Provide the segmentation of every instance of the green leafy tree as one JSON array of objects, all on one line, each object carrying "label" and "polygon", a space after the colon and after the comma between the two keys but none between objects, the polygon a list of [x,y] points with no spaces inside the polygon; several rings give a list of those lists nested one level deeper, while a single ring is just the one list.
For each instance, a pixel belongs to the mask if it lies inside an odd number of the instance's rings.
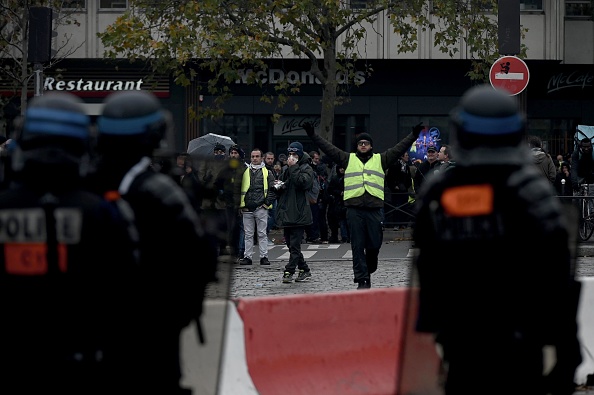
[{"label": "green leafy tree", "polygon": [[[0,97],[0,110],[14,97],[20,95],[20,104],[21,112],[25,111],[28,88],[34,74],[33,65],[28,62],[28,42],[29,8],[35,6],[51,7],[53,11],[53,25],[56,29],[59,25],[74,24],[79,24],[73,15],[74,8],[70,8],[68,12],[62,11],[65,2],[60,0],[44,1],[22,0],[1,0],[0,5],[0,78],[4,86],[10,86],[14,96]],[[53,67],[62,60],[72,54],[77,49],[70,45],[71,35],[65,35],[54,39],[54,47],[55,51],[50,62],[42,65],[44,70]]]},{"label": "green leafy tree", "polygon": [[[276,111],[288,104],[292,96],[300,91],[300,84],[281,81],[273,86],[266,86],[257,77],[255,71],[266,71],[268,60],[274,58],[297,58],[309,60],[310,72],[321,82],[322,98],[320,113],[321,134],[327,138],[331,137],[334,126],[335,107],[348,100],[348,91],[356,86],[355,73],[357,67],[363,68],[365,73],[373,73],[370,61],[364,61],[368,34],[373,32],[373,24],[381,16],[388,16],[392,27],[399,40],[395,45],[399,53],[413,52],[417,47],[418,34],[422,31],[434,31],[434,46],[453,57],[463,46],[467,58],[474,59],[473,67],[468,73],[469,79],[482,80],[488,73],[488,65],[497,58],[497,0],[253,0],[150,1],[144,0],[132,0],[128,11],[98,36],[107,48],[106,57],[126,57],[132,61],[141,60],[149,62],[155,71],[172,73],[177,83],[186,87],[197,75],[197,67],[207,71],[208,79],[202,89],[216,97],[212,108],[204,108],[200,116],[216,117],[222,115],[221,104],[233,94],[229,86],[242,77],[249,83],[261,85],[263,91],[262,100],[274,104]],[[239,73],[246,69],[254,71],[246,76]]]}]

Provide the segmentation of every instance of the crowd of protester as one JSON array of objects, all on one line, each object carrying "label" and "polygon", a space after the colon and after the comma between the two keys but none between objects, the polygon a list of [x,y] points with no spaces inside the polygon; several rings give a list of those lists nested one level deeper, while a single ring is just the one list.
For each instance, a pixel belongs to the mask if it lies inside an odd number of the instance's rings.
[{"label": "crowd of protester", "polygon": [[[194,320],[202,341],[200,319],[207,285],[217,282],[217,265],[223,256],[232,256],[240,266],[250,266],[257,247],[260,265],[269,266],[268,249],[277,242],[288,246],[290,257],[283,270],[282,283],[310,281],[314,275],[300,248],[303,243],[351,243],[353,279],[359,289],[371,289],[371,277],[378,269],[378,258],[386,225],[398,230],[414,227],[424,292],[439,290],[438,269],[431,265],[445,249],[479,238],[482,245],[496,250],[475,231],[455,237],[466,228],[455,218],[465,217],[483,232],[489,226],[470,209],[450,203],[458,194],[490,192],[493,199],[493,188],[463,189],[462,184],[482,179],[501,187],[489,173],[496,165],[513,181],[515,172],[533,180],[557,216],[556,196],[573,196],[581,183],[594,183],[594,156],[590,139],[585,137],[571,154],[550,156],[539,137],[525,134],[523,122],[506,98],[493,97],[512,109],[502,126],[515,125],[513,130],[495,129],[485,133],[492,123],[482,106],[474,116],[463,111],[458,115],[471,121],[460,125],[452,145],[434,141],[426,145],[423,159],[412,164],[408,152],[419,144],[422,122],[385,152],[374,152],[372,133],[361,131],[355,135],[351,152],[343,151],[318,134],[308,121],[302,126],[317,149],[305,153],[301,142],[293,141],[279,154],[257,147],[213,145],[210,154],[197,156],[190,152],[172,152],[172,118],[154,95],[144,91],[128,91],[109,94],[95,125],[85,113],[79,98],[66,93],[49,94],[32,100],[10,139],[0,138],[0,221],[8,230],[0,229],[2,274],[0,284],[4,299],[15,301],[0,311],[5,323],[0,330],[1,357],[8,372],[0,388],[8,393],[17,385],[26,393],[52,390],[63,394],[111,392],[189,394],[180,384],[179,333]],[[444,304],[439,291],[437,297],[424,299],[418,330],[436,333],[453,367],[457,362],[454,351],[465,348],[466,338],[442,336],[441,328],[450,328],[433,309]],[[501,157],[483,163],[470,149],[500,147]],[[563,246],[567,234],[561,223],[553,219],[556,231],[542,236]],[[562,353],[576,345],[562,343],[551,331],[551,337]],[[571,298],[569,284],[554,284],[562,295]],[[558,265],[569,263],[569,255],[558,248]],[[570,370],[555,373],[565,387]],[[446,387],[465,387],[453,375]],[[22,373],[39,375],[40,381],[26,380]],[[514,139],[502,138],[498,147],[496,136],[510,133]],[[443,244],[444,249],[433,249],[430,240]],[[518,163],[504,163],[506,152]],[[518,351],[504,339],[504,350]],[[573,319],[557,309],[560,319]],[[88,382],[102,383],[89,391]],[[463,182],[451,180],[468,173]],[[78,310],[78,303],[86,305],[83,313]],[[273,237],[280,229],[282,241]],[[489,172],[477,175],[484,166]],[[470,263],[473,253],[464,254]],[[528,357],[539,359],[538,351]],[[200,260],[190,258],[199,252]]]}]

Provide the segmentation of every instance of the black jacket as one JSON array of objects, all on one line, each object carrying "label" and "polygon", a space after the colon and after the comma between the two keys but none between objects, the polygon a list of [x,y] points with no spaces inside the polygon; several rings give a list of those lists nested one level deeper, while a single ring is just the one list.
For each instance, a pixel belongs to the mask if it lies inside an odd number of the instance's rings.
[{"label": "black jacket", "polygon": [[424,182],[433,174],[435,170],[439,169],[441,162],[437,160],[431,163],[426,160],[417,166],[414,177],[414,189],[416,193],[419,193]]},{"label": "black jacket", "polygon": [[11,393],[17,388],[26,393],[52,392],[61,393],[86,393],[92,381],[97,393],[112,391],[116,381],[108,365],[118,359],[111,351],[128,340],[122,330],[122,324],[135,304],[132,284],[137,275],[137,265],[125,224],[117,214],[114,207],[98,195],[80,189],[72,179],[60,188],[53,187],[51,193],[39,187],[44,183],[24,180],[23,184],[0,193],[0,278],[0,298],[3,302],[0,308],[0,360],[4,369],[0,392]]},{"label": "black jacket", "polygon": [[[488,163],[488,150],[467,153],[477,161],[464,159],[456,167],[435,175],[429,180],[416,200],[417,210],[414,241],[419,250],[415,263],[419,278],[420,294],[417,327],[419,331],[437,333],[445,345],[453,341],[456,346],[466,344],[471,348],[481,341],[504,343],[518,352],[517,344],[554,345],[561,358],[556,362],[565,376],[558,379],[571,386],[575,369],[580,363],[576,316],[579,288],[575,282],[569,240],[569,227],[561,204],[549,182],[530,161],[530,157],[522,151],[515,159],[503,152],[493,159],[501,163]],[[521,343],[514,343],[514,339],[522,339]]]},{"label": "black jacket", "polygon": [[[242,207],[250,211],[254,211],[258,207],[263,205],[267,207],[271,206],[276,199],[276,190],[274,187],[274,183],[275,179],[273,170],[267,170],[268,175],[266,180],[264,180],[264,173],[263,169],[258,169],[254,171],[248,166],[243,172],[241,181],[243,185],[243,177],[247,171],[248,172],[250,179],[249,187],[245,193],[244,200],[244,206]],[[264,193],[264,183],[267,183],[267,194]],[[244,187],[242,184],[242,190]]]},{"label": "black jacket", "polygon": [[313,170],[310,164],[310,156],[305,152],[296,165],[285,167],[279,179],[284,182],[284,187],[278,191],[278,199],[275,217],[275,223],[280,227],[306,226],[311,225],[313,221],[310,207],[306,195],[306,191],[312,187],[314,174]]}]

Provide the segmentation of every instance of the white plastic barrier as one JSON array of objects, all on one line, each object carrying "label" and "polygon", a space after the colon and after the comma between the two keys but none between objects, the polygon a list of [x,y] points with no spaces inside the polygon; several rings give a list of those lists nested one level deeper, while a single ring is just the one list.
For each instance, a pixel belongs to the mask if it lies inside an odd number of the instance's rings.
[{"label": "white plastic barrier", "polygon": [[[245,330],[243,321],[239,314],[235,303],[231,301],[217,301],[207,303],[205,321],[214,316],[216,325],[205,325],[206,336],[209,341],[203,346],[196,343],[195,327],[188,327],[182,337],[185,366],[183,384],[193,388],[196,395],[258,395],[259,393],[249,372],[246,353]],[[583,363],[577,368],[575,382],[580,385],[586,383],[587,376],[594,373],[594,277],[586,277],[580,279],[582,286],[578,315],[579,334],[582,347]],[[217,394],[212,393],[211,389],[216,387],[216,381],[219,381]],[[217,371],[221,369],[219,380],[217,380]],[[226,314],[226,320],[221,319],[222,314]],[[221,325],[225,322],[224,331]]]},{"label": "white plastic barrier", "polygon": [[582,284],[578,314],[579,335],[582,347],[582,353],[583,363],[577,368],[575,382],[578,384],[585,384],[587,379],[587,375],[594,374],[594,277],[584,277],[579,280]]}]

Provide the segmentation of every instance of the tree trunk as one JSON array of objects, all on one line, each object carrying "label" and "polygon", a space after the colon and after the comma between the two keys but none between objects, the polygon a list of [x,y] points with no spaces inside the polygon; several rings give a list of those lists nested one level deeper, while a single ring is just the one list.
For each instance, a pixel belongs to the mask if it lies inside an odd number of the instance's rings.
[{"label": "tree trunk", "polygon": [[324,51],[324,66],[323,73],[325,73],[325,82],[323,86],[321,115],[320,124],[320,135],[332,143],[334,127],[334,120],[338,82],[336,77],[337,67],[335,41]]}]

